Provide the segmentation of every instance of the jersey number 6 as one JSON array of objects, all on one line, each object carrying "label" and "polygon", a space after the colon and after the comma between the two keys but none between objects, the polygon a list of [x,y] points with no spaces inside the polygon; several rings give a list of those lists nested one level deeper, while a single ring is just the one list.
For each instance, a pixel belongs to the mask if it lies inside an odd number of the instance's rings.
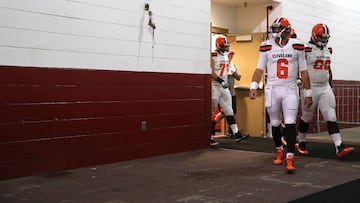
[{"label": "jersey number 6", "polygon": [[288,60],[286,59],[279,59],[277,62],[277,77],[280,79],[284,79],[288,78]]}]

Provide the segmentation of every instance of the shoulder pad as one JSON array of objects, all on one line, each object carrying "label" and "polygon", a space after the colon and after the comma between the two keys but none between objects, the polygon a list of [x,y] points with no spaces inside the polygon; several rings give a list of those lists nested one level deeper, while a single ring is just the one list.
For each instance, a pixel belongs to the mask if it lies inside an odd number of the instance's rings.
[{"label": "shoulder pad", "polygon": [[216,52],[212,52],[211,55],[213,57],[217,56],[219,54]]},{"label": "shoulder pad", "polygon": [[259,49],[261,51],[259,52],[264,52],[268,51],[272,49],[272,45],[266,44],[262,45],[261,45]]},{"label": "shoulder pad", "polygon": [[304,50],[305,46],[303,45],[305,44],[295,43],[291,46],[296,50],[302,50],[300,51]]}]

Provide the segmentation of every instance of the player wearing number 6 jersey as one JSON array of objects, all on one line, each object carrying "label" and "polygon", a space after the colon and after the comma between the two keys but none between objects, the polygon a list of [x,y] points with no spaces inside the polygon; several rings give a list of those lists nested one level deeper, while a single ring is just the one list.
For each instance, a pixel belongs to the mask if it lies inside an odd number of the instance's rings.
[{"label": "player wearing number 6 jersey", "polygon": [[299,71],[303,81],[306,93],[305,105],[309,107],[312,103],[310,84],[306,65],[304,49],[304,44],[297,39],[290,38],[291,25],[287,19],[282,17],[276,19],[271,26],[271,39],[262,43],[260,47],[260,54],[257,66],[253,76],[249,95],[251,99],[255,99],[257,95],[258,84],[264,71],[267,70],[267,83],[265,89],[265,96],[266,100],[265,105],[268,112],[272,129],[273,140],[275,144],[277,153],[273,163],[278,166],[283,163],[284,152],[281,140],[281,131],[280,127],[282,115],[283,114],[286,131],[287,148],[285,170],[289,173],[295,172],[294,161],[294,156],[296,136],[296,124],[299,102],[299,95],[297,81]]},{"label": "player wearing number 6 jersey", "polygon": [[313,105],[309,108],[305,108],[302,101],[302,114],[298,129],[299,132],[298,137],[299,142],[296,146],[300,154],[305,155],[309,154],[306,147],[305,137],[308,131],[309,123],[312,119],[315,108],[318,106],[324,118],[327,122],[327,126],[328,132],[332,139],[335,146],[336,157],[341,158],[354,151],[354,147],[345,147],[342,141],[337,123],[335,107],[336,107],[335,97],[331,87],[332,74],[330,66],[331,60],[332,49],[327,47],[328,40],[330,37],[330,32],[327,25],[319,23],[313,26],[311,40],[305,49],[307,65],[308,70],[313,93]]}]

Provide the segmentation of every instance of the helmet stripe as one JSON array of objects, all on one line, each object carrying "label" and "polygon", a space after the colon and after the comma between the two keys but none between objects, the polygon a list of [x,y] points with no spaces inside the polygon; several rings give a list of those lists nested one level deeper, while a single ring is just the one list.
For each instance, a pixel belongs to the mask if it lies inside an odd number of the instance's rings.
[{"label": "helmet stripe", "polygon": [[323,30],[324,30],[324,34],[329,35],[328,28],[325,24],[322,24]]},{"label": "helmet stripe", "polygon": [[279,24],[283,18],[281,17],[280,17],[275,20],[275,24]]}]

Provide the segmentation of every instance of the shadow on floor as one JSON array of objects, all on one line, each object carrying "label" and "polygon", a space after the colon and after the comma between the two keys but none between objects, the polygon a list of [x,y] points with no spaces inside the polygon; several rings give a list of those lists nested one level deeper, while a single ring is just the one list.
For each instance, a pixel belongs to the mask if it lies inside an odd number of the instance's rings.
[{"label": "shadow on floor", "polygon": [[313,202],[325,202],[330,203],[351,202],[356,202],[359,196],[360,192],[360,179],[357,179],[328,189],[312,194],[306,196],[292,201],[289,201],[289,203],[294,203]]},{"label": "shadow on floor", "polygon": [[[233,139],[226,137],[220,137],[216,139],[220,144],[215,147],[220,148],[231,149],[251,151],[260,152],[271,153],[275,153],[275,149],[273,141],[271,138],[252,137],[237,144]],[[309,153],[308,157],[322,158],[333,159],[338,159],[335,155],[335,149],[334,144],[321,142],[310,141],[306,143]],[[352,145],[350,146],[355,147],[355,151],[351,154],[342,159],[345,161],[351,161],[360,162],[360,145]],[[297,155],[301,156],[298,153]]]}]

